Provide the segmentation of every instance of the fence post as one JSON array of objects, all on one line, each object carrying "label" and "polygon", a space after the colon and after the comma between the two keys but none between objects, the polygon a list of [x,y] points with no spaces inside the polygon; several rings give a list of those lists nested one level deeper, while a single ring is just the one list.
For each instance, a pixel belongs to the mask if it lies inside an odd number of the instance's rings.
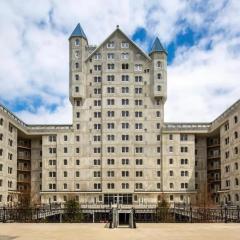
[{"label": "fence post", "polygon": [[237,221],[240,222],[240,209],[238,204],[237,209]]},{"label": "fence post", "polygon": [[174,203],[174,210],[173,208],[174,214],[174,222],[176,222],[176,215],[175,202]]},{"label": "fence post", "polygon": [[190,222],[192,223],[193,222],[192,219],[192,206],[190,204]]},{"label": "fence post", "polygon": [[36,210],[36,214],[37,222],[39,217],[38,214],[38,207]]},{"label": "fence post", "polygon": [[6,220],[6,210],[4,206],[3,209],[3,224]]},{"label": "fence post", "polygon": [[221,204],[220,209],[221,207],[221,221],[223,221],[223,206]]},{"label": "fence post", "polygon": [[225,215],[225,223],[227,223],[227,209],[226,205],[224,209]]}]

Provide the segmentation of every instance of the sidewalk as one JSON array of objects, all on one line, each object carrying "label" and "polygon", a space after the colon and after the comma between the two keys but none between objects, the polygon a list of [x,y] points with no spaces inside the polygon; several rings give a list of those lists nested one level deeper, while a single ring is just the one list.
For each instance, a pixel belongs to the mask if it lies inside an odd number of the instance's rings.
[{"label": "sidewalk", "polygon": [[208,239],[227,240],[225,239],[234,240],[240,240],[240,224],[224,224],[220,223],[216,224],[174,224],[176,223],[168,224],[154,224],[150,223],[142,224],[137,224],[137,229],[122,228],[112,229],[105,228],[105,224],[87,224],[83,223],[79,224],[31,224],[23,224],[19,223],[5,224],[1,223],[0,226],[0,240],[54,240],[128,240],[194,240],[204,240]]}]

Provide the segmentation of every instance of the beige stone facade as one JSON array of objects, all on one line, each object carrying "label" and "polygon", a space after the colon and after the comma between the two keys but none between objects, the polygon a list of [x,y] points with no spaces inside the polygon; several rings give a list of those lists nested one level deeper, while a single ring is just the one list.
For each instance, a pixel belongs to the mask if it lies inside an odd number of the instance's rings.
[{"label": "beige stone facade", "polygon": [[64,202],[68,199],[73,197],[82,204],[108,204],[114,202],[122,204],[155,204],[163,198],[170,202],[183,202],[201,205],[227,203],[240,204],[240,173],[239,169],[240,159],[240,101],[237,102],[212,123],[164,123],[164,105],[167,98],[167,52],[157,43],[148,56],[118,28],[101,44],[97,47],[90,46],[85,35],[81,31],[69,37],[69,90],[70,98],[73,108],[73,125],[27,125],[4,107],[0,106],[0,205],[18,203],[22,196],[29,197],[30,202],[34,204],[58,202]]}]

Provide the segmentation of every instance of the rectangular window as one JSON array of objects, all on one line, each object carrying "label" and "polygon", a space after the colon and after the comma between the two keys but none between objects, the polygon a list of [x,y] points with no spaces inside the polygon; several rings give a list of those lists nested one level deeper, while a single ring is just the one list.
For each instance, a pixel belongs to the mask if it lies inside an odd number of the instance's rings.
[{"label": "rectangular window", "polygon": [[101,77],[99,76],[94,76],[94,82],[96,83],[100,83],[101,81]]},{"label": "rectangular window", "polygon": [[115,76],[113,75],[107,75],[107,81],[114,81],[115,80]]},{"label": "rectangular window", "polygon": [[122,117],[129,117],[129,111],[122,111]]},{"label": "rectangular window", "polygon": [[142,88],[135,88],[135,94],[142,94],[143,91]]},{"label": "rectangular window", "polygon": [[113,87],[107,87],[107,93],[115,93],[115,88]]},{"label": "rectangular window", "polygon": [[121,77],[123,82],[129,81],[129,75],[122,75],[122,77]]},{"label": "rectangular window", "polygon": [[127,60],[129,57],[129,53],[123,53],[122,52],[121,57],[123,60]]},{"label": "rectangular window", "polygon": [[180,134],[180,141],[187,141],[188,139],[188,135],[186,134]]},{"label": "rectangular window", "polygon": [[135,64],[134,69],[136,71],[142,71],[142,64]]},{"label": "rectangular window", "polygon": [[129,48],[129,43],[127,42],[122,42],[121,44],[121,48]]},{"label": "rectangular window", "polygon": [[128,129],[129,127],[129,123],[122,123],[122,129]]},{"label": "rectangular window", "polygon": [[97,71],[101,71],[101,67],[102,69],[101,65],[94,65],[94,70]]},{"label": "rectangular window", "polygon": [[121,103],[122,101],[122,105],[129,105],[129,99],[122,99]]},{"label": "rectangular window", "polygon": [[135,81],[136,83],[143,82],[143,80],[142,76],[135,76]]},{"label": "rectangular window", "polygon": [[127,63],[123,64],[122,65],[122,69],[125,70],[129,69],[129,64]]},{"label": "rectangular window", "polygon": [[114,117],[115,116],[115,112],[113,111],[108,111],[107,114],[108,117]]},{"label": "rectangular window", "polygon": [[122,93],[129,93],[129,87],[122,87]]},{"label": "rectangular window", "polygon": [[109,60],[113,60],[114,58],[114,53],[108,53],[107,56],[108,61]]},{"label": "rectangular window", "polygon": [[110,177],[114,177],[114,171],[107,171],[107,176]]},{"label": "rectangular window", "polygon": [[95,61],[96,60],[100,60],[101,58],[101,54],[100,53],[96,53],[94,56]]},{"label": "rectangular window", "polygon": [[129,163],[129,159],[122,159],[122,165],[128,165]]},{"label": "rectangular window", "polygon": [[114,105],[115,104],[115,100],[113,99],[107,99],[107,105]]},{"label": "rectangular window", "polygon": [[114,165],[115,164],[115,160],[113,159],[107,159],[107,164],[110,165]]},{"label": "rectangular window", "polygon": [[143,159],[137,159],[136,160],[135,159],[136,165],[143,165]]},{"label": "rectangular window", "polygon": [[122,177],[129,177],[129,171],[122,171]]},{"label": "rectangular window", "polygon": [[182,153],[184,152],[188,152],[188,147],[181,147],[180,149]]},{"label": "rectangular window", "polygon": [[136,173],[136,177],[143,177],[143,171],[136,171],[135,175]]},{"label": "rectangular window", "polygon": [[115,46],[114,41],[111,41],[107,43],[107,48],[114,48]]},{"label": "rectangular window", "polygon": [[114,70],[114,66],[115,68],[114,64],[107,64],[108,71],[109,70]]}]

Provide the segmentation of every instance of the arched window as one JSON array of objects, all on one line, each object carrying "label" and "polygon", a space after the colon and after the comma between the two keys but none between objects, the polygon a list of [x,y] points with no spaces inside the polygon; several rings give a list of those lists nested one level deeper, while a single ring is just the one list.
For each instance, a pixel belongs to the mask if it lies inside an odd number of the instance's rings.
[{"label": "arched window", "polygon": [[157,66],[158,68],[162,68],[162,64],[161,61],[157,61]]},{"label": "arched window", "polygon": [[235,139],[238,138],[238,132],[236,131],[235,130],[234,135]]},{"label": "arched window", "polygon": [[229,193],[227,196],[227,201],[230,202],[231,202],[231,195]]},{"label": "arched window", "polygon": [[237,201],[238,203],[239,199],[239,195],[237,194],[235,194],[235,201]]},{"label": "arched window", "polygon": [[235,178],[235,185],[238,186],[239,185],[239,181],[238,178]]},{"label": "arched window", "polygon": [[238,170],[238,164],[239,163],[235,162],[235,170]]},{"label": "arched window", "polygon": [[238,154],[238,147],[235,147],[234,149],[234,153],[237,154]]},{"label": "arched window", "polygon": [[234,123],[237,123],[238,121],[238,117],[236,116],[234,116]]},{"label": "arched window", "polygon": [[80,43],[79,39],[76,39],[75,41],[75,45],[78,46],[80,45]]},{"label": "arched window", "polygon": [[157,79],[162,79],[162,74],[160,73],[157,74]]}]

